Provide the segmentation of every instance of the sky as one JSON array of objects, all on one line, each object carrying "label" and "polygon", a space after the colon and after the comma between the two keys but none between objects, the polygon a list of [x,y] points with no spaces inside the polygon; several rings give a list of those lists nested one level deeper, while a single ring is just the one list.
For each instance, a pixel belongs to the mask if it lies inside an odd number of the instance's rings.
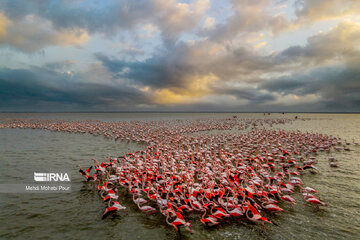
[{"label": "sky", "polygon": [[360,112],[360,0],[188,0],[67,0],[31,1],[1,0],[0,5],[0,111],[34,111],[38,112],[87,111],[211,111],[262,112],[274,111],[299,112]]}]

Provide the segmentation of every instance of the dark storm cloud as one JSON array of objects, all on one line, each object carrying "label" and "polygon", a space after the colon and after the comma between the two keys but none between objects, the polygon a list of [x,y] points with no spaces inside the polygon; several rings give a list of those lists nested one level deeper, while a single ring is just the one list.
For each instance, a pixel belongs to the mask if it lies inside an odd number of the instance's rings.
[{"label": "dark storm cloud", "polygon": [[[227,81],[238,77],[256,73],[261,73],[268,70],[273,70],[278,64],[273,56],[264,56],[258,55],[251,51],[242,47],[234,49],[228,49],[225,55],[218,57],[209,56],[208,50],[213,46],[207,42],[201,42],[194,45],[190,45],[183,43],[179,43],[167,49],[160,49],[159,53],[144,61],[127,61],[107,56],[101,53],[96,53],[95,56],[108,70],[115,74],[119,73],[121,77],[130,79],[138,83],[155,87],[185,87],[189,82],[188,76],[195,75],[206,75],[212,72],[223,81]],[[255,83],[256,79],[250,79],[248,81]],[[241,81],[245,82],[248,80],[242,79]]]},{"label": "dark storm cloud", "polygon": [[256,73],[261,73],[267,71],[276,71],[281,66],[273,56],[263,56],[256,53],[246,48],[241,47],[234,49],[230,49],[226,55],[217,59],[213,62],[209,64],[209,68],[220,76],[223,80],[231,79],[239,75],[248,75]]},{"label": "dark storm cloud", "polygon": [[259,89],[247,87],[242,87],[244,88],[220,88],[214,89],[215,92],[219,94],[235,96],[237,99],[241,100],[245,100],[249,101],[249,104],[261,104],[265,103],[269,101],[272,101],[276,99],[274,95],[268,92],[260,92]]},{"label": "dark storm cloud", "polygon": [[125,61],[111,57],[106,56],[100,53],[95,54],[96,58],[101,61],[104,66],[110,71],[114,73],[118,73],[120,77],[131,79],[137,83],[154,87],[184,87],[185,81],[186,81],[185,76],[194,72],[197,67],[186,62],[187,56],[182,54],[179,51],[179,54],[160,53],[153,57],[144,61],[139,61],[133,62]]},{"label": "dark storm cloud", "polygon": [[[300,96],[305,96],[309,94],[317,95],[321,99],[314,105],[319,109],[334,111],[347,111],[351,110],[360,111],[360,94],[360,71],[358,67],[360,63],[360,52],[358,48],[360,41],[360,25],[353,22],[346,21],[339,24],[326,33],[321,33],[308,38],[306,46],[292,46],[279,53],[274,59],[279,65],[296,64],[299,68],[303,70],[292,73],[285,77],[269,79],[260,83],[259,87],[268,91],[281,93],[282,95],[293,94]],[[302,67],[312,66],[312,70],[307,70]],[[291,69],[296,70],[296,68]]]},{"label": "dark storm cloud", "polygon": [[318,107],[325,110],[344,111],[354,110],[355,111],[360,111],[360,70],[355,68],[339,67],[322,67],[304,74],[297,74],[287,77],[269,80],[259,85],[259,88],[272,92],[277,92],[283,95],[290,94],[294,94],[300,96],[305,96],[308,94],[314,94],[322,98],[317,104]]},{"label": "dark storm cloud", "polygon": [[[75,80],[64,74],[45,68],[33,68],[29,70],[19,69],[10,69],[4,68],[0,70],[0,110],[16,109],[19,110],[34,110],[37,106],[41,106],[44,110],[57,111],[68,110],[67,105],[72,107],[68,109],[79,110],[112,110],[111,107],[121,107],[134,106],[140,102],[146,102],[146,98],[140,92],[133,88],[125,86],[113,86],[97,83],[89,83]],[[53,109],[48,106],[61,106],[62,108]]]},{"label": "dark storm cloud", "polygon": [[303,81],[308,79],[297,78],[293,76],[289,76],[285,77],[280,77],[282,78],[268,80],[260,84],[260,88],[265,89],[272,92],[276,92],[293,93],[298,90],[301,91],[305,83],[306,82]]}]

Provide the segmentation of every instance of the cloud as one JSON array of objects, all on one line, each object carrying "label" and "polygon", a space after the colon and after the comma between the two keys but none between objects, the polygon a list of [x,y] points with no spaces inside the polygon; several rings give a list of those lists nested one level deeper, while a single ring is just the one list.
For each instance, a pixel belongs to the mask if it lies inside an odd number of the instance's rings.
[{"label": "cloud", "polygon": [[[345,21],[328,31],[309,37],[306,46],[292,46],[277,54],[262,55],[255,51],[251,47],[219,44],[206,39],[193,42],[189,44],[182,43],[144,61],[126,61],[96,53],[97,59],[111,72],[142,86],[147,87],[154,103],[162,105],[171,104],[179,105],[190,104],[196,106],[200,104],[208,104],[214,99],[220,98],[225,102],[232,98],[234,104],[238,103],[259,107],[263,106],[285,108],[290,105],[297,105],[306,108],[306,104],[313,102],[324,103],[313,106],[322,106],[326,109],[334,109],[330,103],[335,102],[336,98],[330,98],[331,94],[336,94],[339,102],[344,101],[343,107],[349,106],[356,107],[356,104],[349,104],[350,99],[345,94],[348,89],[343,88],[341,92],[334,92],[331,86],[340,84],[341,75],[349,76],[349,84],[357,86],[353,81],[356,75],[351,69],[359,63],[358,51],[360,30],[359,24],[349,21]],[[330,71],[331,66],[343,67],[339,72]],[[356,102],[358,98],[352,97],[352,101]],[[333,76],[329,76],[329,71]]]},{"label": "cloud", "polygon": [[158,89],[154,91],[153,102],[159,104],[182,104],[187,103],[185,104],[200,102],[204,101],[203,97],[207,95],[211,94],[213,89],[210,87],[213,83],[217,81],[218,79],[214,74],[210,73],[211,74],[201,76],[197,75],[190,75],[185,77],[187,77],[186,81],[187,85],[181,88],[177,87],[165,88]]},{"label": "cloud", "polygon": [[[318,109],[330,110],[335,111],[360,110],[360,95],[358,94],[360,90],[360,72],[357,68],[335,67],[322,67],[303,74],[295,74],[291,76],[274,79],[269,80],[260,84],[259,88],[271,92],[275,92],[279,93],[281,97],[292,96],[296,96],[300,97],[304,96],[303,100],[307,101],[309,96],[315,96],[317,101],[316,102]],[[302,103],[299,100],[298,103]]]},{"label": "cloud", "polygon": [[203,17],[210,6],[210,0],[199,0],[188,3],[180,3],[175,0],[162,1],[160,0],[153,1],[156,14],[154,21],[157,26],[161,29],[165,42],[168,43],[174,44],[181,33],[192,30],[198,25]]},{"label": "cloud", "polygon": [[150,87],[150,91],[153,95],[153,103],[158,104],[191,103],[201,101],[201,97],[211,92],[211,85],[215,83],[218,79],[213,73],[207,71],[203,73],[201,69],[191,65],[186,59],[191,59],[192,49],[187,46],[183,45],[172,49],[178,53],[173,55],[172,51],[166,54],[157,56],[142,62],[138,61],[134,62],[125,61],[109,57],[99,53],[95,55],[109,71],[115,74],[115,76],[127,79],[136,85]]},{"label": "cloud", "polygon": [[336,60],[348,59],[355,54],[359,54],[360,36],[360,24],[355,22],[347,21],[343,21],[326,33],[320,33],[314,36],[308,38],[306,46],[293,46],[286,49],[280,53],[279,58],[286,58],[281,61],[299,62],[306,65],[315,65]]},{"label": "cloud", "polygon": [[193,77],[213,75],[222,81],[227,81],[237,79],[241,76],[241,81],[245,82],[249,79],[253,79],[253,75],[261,73],[267,70],[271,70],[275,64],[272,57],[263,56],[259,55],[247,48],[243,47],[232,48],[232,47],[219,44],[206,40],[202,40],[191,44],[181,43],[177,44],[171,48],[165,49],[160,49],[159,53],[144,61],[127,61],[111,56],[107,56],[101,53],[94,54],[110,72],[116,73],[120,73],[119,76],[129,79],[137,83],[155,88],[187,88],[192,81]]},{"label": "cloud", "polygon": [[223,87],[218,87],[214,89],[214,92],[221,95],[228,95],[233,96],[238,100],[246,100],[246,104],[254,105],[255,104],[263,104],[269,101],[272,101],[276,99],[276,98],[271,92],[267,91],[261,91],[261,90],[254,87],[248,87],[250,86],[244,87],[234,87],[227,86]]},{"label": "cloud", "polygon": [[27,53],[33,53],[42,49],[47,46],[51,46],[55,45],[60,46],[69,46],[74,45],[78,47],[90,39],[88,33],[82,29],[70,29],[59,31],[55,30],[50,22],[33,15],[29,15],[19,21],[13,21],[9,19],[3,14],[0,11],[0,45],[8,46]]},{"label": "cloud", "polygon": [[[163,36],[163,40],[168,44],[174,44],[179,36],[185,31],[189,31],[197,26],[210,5],[210,0],[199,0],[188,3],[180,3],[175,0],[162,1],[160,0],[141,0],[135,1],[127,0],[98,2],[89,0],[83,1],[38,1],[26,2],[14,0],[4,1],[0,1],[0,9],[2,9],[10,20],[15,21],[23,20],[29,16],[37,16],[50,22],[55,29],[59,31],[68,31],[74,29],[81,29],[90,34],[101,33],[111,37],[122,31],[133,30],[141,24],[146,25],[152,24],[158,28]],[[69,39],[64,36],[65,41]]]},{"label": "cloud", "polygon": [[210,29],[201,32],[202,35],[207,36],[212,40],[217,42],[232,41],[240,35],[241,38],[252,33],[262,31],[269,31],[275,34],[293,28],[292,24],[285,15],[279,14],[275,15],[268,11],[268,9],[272,2],[265,0],[257,0],[253,1],[245,0],[234,0],[231,1],[234,12],[224,23],[220,23]]},{"label": "cloud", "polygon": [[212,17],[207,17],[204,22],[203,28],[208,29],[210,29],[215,25],[216,19]]},{"label": "cloud", "polygon": [[102,111],[118,109],[120,108],[125,109],[134,108],[139,104],[147,101],[147,96],[135,88],[123,85],[121,86],[106,84],[86,82],[79,79],[70,78],[67,74],[44,68],[34,67],[30,69],[10,69],[4,68],[0,69],[0,111],[15,110],[20,111],[33,111],[39,108],[46,111],[52,111],[55,109],[58,111],[74,111],[93,110]]},{"label": "cloud", "polygon": [[119,77],[127,78],[133,80],[138,84],[161,88],[164,87],[185,87],[185,74],[192,74],[192,66],[186,62],[187,56],[187,51],[179,46],[176,53],[172,52],[166,52],[153,57],[144,61],[135,61],[131,62],[122,60],[112,57],[105,56],[104,54],[99,53],[95,54],[96,58],[101,61],[104,66],[111,72],[119,74]]},{"label": "cloud", "polygon": [[76,28],[85,29],[91,33],[96,32],[109,33],[113,33],[122,28],[128,30],[140,22],[145,22],[152,14],[154,10],[151,2],[145,0],[133,1],[110,1],[99,3],[90,0],[84,1],[46,1],[36,0],[31,2],[16,0],[6,0],[0,2],[0,7],[10,19],[22,19],[29,15],[36,15],[49,21],[53,24],[55,28],[62,29],[69,29]]},{"label": "cloud", "polygon": [[[277,78],[264,79],[258,83],[258,88],[279,94],[279,98],[289,99],[293,98],[292,104],[300,104],[310,100],[314,101],[313,109],[325,109],[331,111],[348,111],[349,109],[360,110],[360,98],[358,93],[360,90],[360,72],[358,69],[360,62],[360,24],[349,21],[343,21],[325,33],[320,33],[316,35],[309,37],[305,46],[293,46],[286,49],[273,58],[278,65],[291,66],[291,72],[284,76]],[[281,104],[278,100],[276,103]]]},{"label": "cloud", "polygon": [[7,28],[10,23],[9,19],[1,12],[0,13],[0,39],[2,39],[6,37],[7,37],[8,34],[7,29]]},{"label": "cloud", "polygon": [[325,20],[334,19],[342,19],[348,16],[357,16],[360,12],[360,4],[358,0],[329,0],[325,1],[321,0],[297,0],[294,5],[297,7],[296,14],[298,18],[297,21],[300,22],[309,22]]},{"label": "cloud", "polygon": [[44,64],[44,67],[49,69],[52,70],[67,70],[73,66],[76,62],[72,60],[62,60],[64,61],[54,62],[48,62]]}]

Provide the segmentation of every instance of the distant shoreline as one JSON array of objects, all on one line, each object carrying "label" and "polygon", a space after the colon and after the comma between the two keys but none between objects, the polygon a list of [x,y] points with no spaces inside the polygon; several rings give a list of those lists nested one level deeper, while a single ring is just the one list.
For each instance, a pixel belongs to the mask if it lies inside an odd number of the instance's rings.
[{"label": "distant shoreline", "polygon": [[247,111],[242,112],[224,111],[225,112],[219,111],[70,111],[48,112],[41,112],[21,111],[0,111],[0,113],[43,113],[41,114],[48,113],[52,113],[50,114],[57,113],[137,113],[189,113],[222,113],[220,114],[227,113],[241,114],[246,113],[263,113],[280,114],[284,113],[285,114],[296,114],[294,113],[301,114],[360,114],[360,112],[284,112],[280,111],[252,112],[245,112]]}]

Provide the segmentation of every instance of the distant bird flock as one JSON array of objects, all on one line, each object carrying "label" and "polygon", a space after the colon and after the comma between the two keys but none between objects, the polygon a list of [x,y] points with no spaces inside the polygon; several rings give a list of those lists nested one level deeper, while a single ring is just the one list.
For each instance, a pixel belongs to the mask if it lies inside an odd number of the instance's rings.
[{"label": "distant bird flock", "polygon": [[[274,118],[244,119],[235,117],[226,119],[203,119],[181,120],[112,122],[29,119],[1,119],[0,128],[20,128],[43,129],[59,132],[88,133],[97,136],[101,135],[115,140],[130,141],[145,144],[145,149],[127,153],[118,157],[109,157],[103,162],[93,159],[92,165],[86,169],[79,168],[79,172],[84,178],[86,184],[92,184],[97,187],[99,195],[106,204],[103,219],[112,214],[119,214],[126,209],[121,202],[123,198],[131,198],[138,209],[146,214],[158,214],[163,215],[165,222],[179,232],[182,227],[191,231],[192,221],[199,221],[206,227],[213,227],[226,222],[236,221],[253,222],[259,224],[272,224],[275,214],[267,214],[270,212],[279,214],[296,203],[293,194],[301,194],[305,202],[317,208],[327,206],[317,195],[317,190],[303,185],[301,177],[309,172],[316,173],[316,155],[321,152],[350,150],[348,142],[343,142],[340,138],[318,133],[280,130],[273,127],[283,124],[290,124],[294,121],[304,121],[304,119],[278,119]],[[334,157],[329,157],[329,166],[339,167]]]}]

